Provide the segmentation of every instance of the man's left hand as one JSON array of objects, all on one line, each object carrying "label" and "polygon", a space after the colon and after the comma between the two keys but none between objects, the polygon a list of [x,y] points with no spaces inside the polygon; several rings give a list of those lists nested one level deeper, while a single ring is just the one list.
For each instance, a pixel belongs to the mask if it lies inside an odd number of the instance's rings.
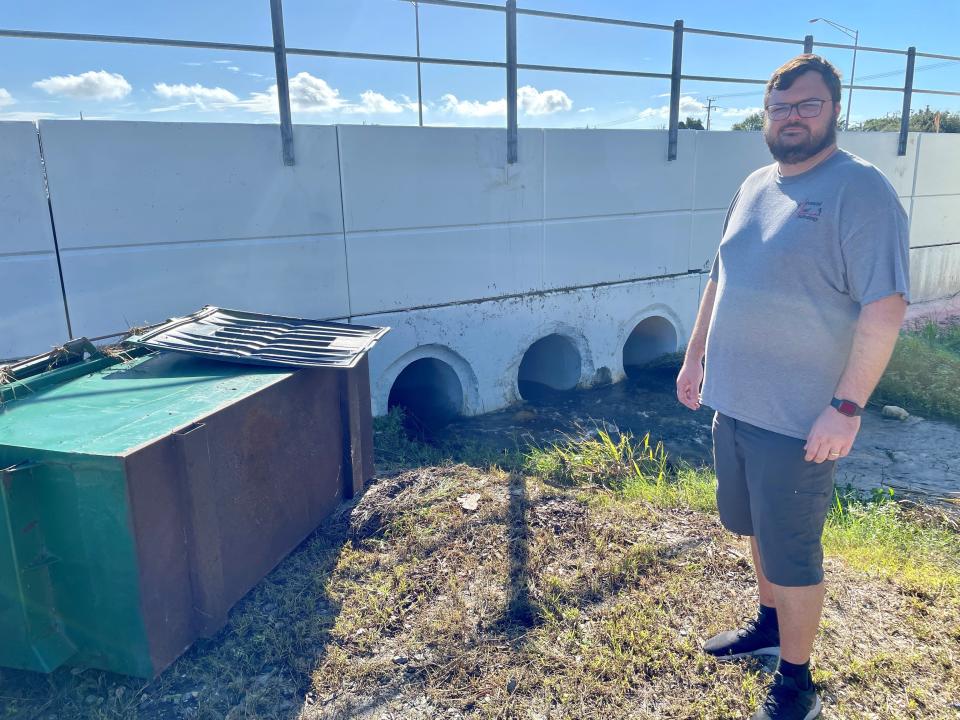
[{"label": "man's left hand", "polygon": [[826,460],[834,461],[849,454],[861,425],[861,417],[849,417],[838,412],[834,407],[828,406],[819,416],[815,422],[807,438],[805,448],[805,460],[820,463]]}]

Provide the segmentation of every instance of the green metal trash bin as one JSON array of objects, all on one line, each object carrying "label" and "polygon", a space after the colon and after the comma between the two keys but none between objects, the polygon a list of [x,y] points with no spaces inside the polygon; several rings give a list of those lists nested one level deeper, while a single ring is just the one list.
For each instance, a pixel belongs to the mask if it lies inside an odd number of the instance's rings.
[{"label": "green metal trash bin", "polygon": [[131,359],[93,358],[0,388],[0,666],[48,672],[66,663],[150,678],[156,676],[199,637],[212,635],[225,624],[228,609],[308,535],[345,498],[357,493],[372,474],[372,429],[367,358],[350,370],[308,369],[294,371],[230,364],[161,351]]}]

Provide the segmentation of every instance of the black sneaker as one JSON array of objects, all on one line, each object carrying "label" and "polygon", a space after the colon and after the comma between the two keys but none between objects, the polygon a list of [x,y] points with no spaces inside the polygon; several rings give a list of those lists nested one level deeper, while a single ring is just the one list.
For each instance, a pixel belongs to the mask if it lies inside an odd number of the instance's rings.
[{"label": "black sneaker", "polygon": [[779,655],[780,651],[779,629],[775,628],[763,628],[756,619],[752,619],[741,628],[720,633],[706,641],[703,647],[704,652],[720,660],[731,660],[745,657],[761,655]]},{"label": "black sneaker", "polygon": [[751,716],[751,720],[812,720],[820,715],[822,704],[813,684],[808,690],[801,690],[792,678],[786,677],[777,671],[774,677],[774,681],[762,706]]}]

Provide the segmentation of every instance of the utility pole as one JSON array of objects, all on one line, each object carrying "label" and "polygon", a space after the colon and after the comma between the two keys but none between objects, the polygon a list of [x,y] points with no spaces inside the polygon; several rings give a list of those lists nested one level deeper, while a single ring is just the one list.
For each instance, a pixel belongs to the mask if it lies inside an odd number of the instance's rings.
[{"label": "utility pole", "polygon": [[711,119],[711,115],[712,109],[719,106],[712,105],[717,98],[708,98],[707,115],[706,126],[706,130],[710,130]]}]

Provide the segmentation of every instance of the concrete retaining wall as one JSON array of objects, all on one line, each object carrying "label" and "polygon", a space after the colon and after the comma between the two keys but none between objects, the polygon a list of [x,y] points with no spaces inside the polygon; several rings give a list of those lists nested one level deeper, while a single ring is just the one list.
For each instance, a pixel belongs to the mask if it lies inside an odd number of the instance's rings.
[{"label": "concrete retaining wall", "polygon": [[[430,356],[447,362],[461,382],[465,413],[491,411],[517,399],[517,373],[523,353],[538,339],[554,333],[569,339],[580,355],[580,385],[623,376],[623,345],[638,322],[649,314],[664,318],[682,347],[692,326],[704,272],[714,255],[727,205],[745,175],[771,160],[759,133],[681,131],[678,161],[667,162],[664,131],[522,130],[519,164],[507,166],[503,130],[358,126],[296,126],[296,166],[282,165],[277,127],[264,125],[41,121],[39,128],[51,197],[53,225],[47,206],[36,129],[27,123],[0,123],[0,223],[11,228],[0,248],[4,313],[0,319],[0,358],[41,352],[66,337],[66,308],[74,335],[98,336],[191,311],[204,304],[285,314],[386,324],[395,328],[370,357],[375,410],[385,411],[393,381],[413,359]],[[890,178],[911,218],[914,301],[960,292],[960,135],[910,135],[906,157],[896,156],[896,133],[841,135],[840,145],[877,165]],[[61,293],[53,226],[56,232],[67,305]]]}]

